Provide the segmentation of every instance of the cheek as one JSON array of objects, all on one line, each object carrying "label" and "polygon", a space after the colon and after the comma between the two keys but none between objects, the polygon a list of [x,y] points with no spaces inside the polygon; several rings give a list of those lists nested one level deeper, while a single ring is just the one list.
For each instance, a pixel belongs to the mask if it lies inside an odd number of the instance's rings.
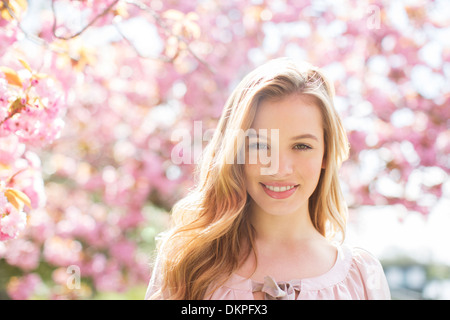
[{"label": "cheek", "polygon": [[317,184],[320,177],[320,175],[322,171],[322,159],[316,158],[318,159],[309,159],[309,161],[304,161],[301,165],[301,169],[298,169],[301,171],[301,175],[308,181],[316,185]]},{"label": "cheek", "polygon": [[254,182],[257,177],[258,167],[258,165],[246,164],[244,166],[244,171],[245,181],[247,186],[253,182]]},{"label": "cheek", "polygon": [[305,161],[303,161],[303,166],[306,170],[305,171],[313,173],[321,169],[322,165],[322,159],[319,157],[315,157],[308,159]]},{"label": "cheek", "polygon": [[251,196],[255,195],[255,191],[256,193],[259,185],[260,176],[259,171],[260,173],[260,166],[255,164],[251,165],[252,164],[245,164],[244,167],[244,173],[246,190]]}]

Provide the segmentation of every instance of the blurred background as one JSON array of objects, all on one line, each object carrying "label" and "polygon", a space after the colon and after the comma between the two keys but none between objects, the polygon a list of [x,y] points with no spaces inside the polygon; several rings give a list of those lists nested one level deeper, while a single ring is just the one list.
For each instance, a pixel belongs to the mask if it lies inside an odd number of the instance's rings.
[{"label": "blurred background", "polygon": [[[194,136],[214,129],[228,95],[247,72],[269,59],[286,56],[303,59],[323,68],[336,86],[336,107],[342,117],[351,142],[351,156],[341,169],[341,179],[349,209],[347,243],[367,249],[382,262],[394,299],[450,299],[450,181],[450,4],[447,0],[412,1],[326,0],[320,1],[266,0],[213,1],[51,0],[1,0],[0,9],[0,241],[0,299],[143,299],[150,275],[156,235],[168,226],[171,206],[193,185],[192,177],[196,156],[202,146],[190,141],[193,152],[184,163],[176,163],[172,157],[179,141],[173,134],[175,130],[184,130]],[[194,121],[201,121],[201,128],[194,130]]]}]

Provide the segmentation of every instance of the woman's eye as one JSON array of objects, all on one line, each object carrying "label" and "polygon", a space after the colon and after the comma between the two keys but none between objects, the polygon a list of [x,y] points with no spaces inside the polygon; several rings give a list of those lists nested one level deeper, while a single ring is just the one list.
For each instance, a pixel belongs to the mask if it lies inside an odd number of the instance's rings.
[{"label": "woman's eye", "polygon": [[302,150],[308,150],[312,149],[309,145],[303,144],[298,144],[294,146],[295,149]]}]

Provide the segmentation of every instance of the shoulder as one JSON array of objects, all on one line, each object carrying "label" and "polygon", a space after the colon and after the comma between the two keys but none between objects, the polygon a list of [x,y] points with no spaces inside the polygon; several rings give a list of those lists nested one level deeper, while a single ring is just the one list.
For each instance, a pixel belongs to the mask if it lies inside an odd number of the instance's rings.
[{"label": "shoulder", "polygon": [[343,246],[345,251],[348,256],[348,261],[350,262],[349,271],[349,276],[360,279],[365,289],[366,295],[368,299],[390,299],[390,294],[388,284],[383,269],[382,265],[377,257],[365,249],[358,247]]},{"label": "shoulder", "polygon": [[381,264],[378,258],[368,251],[367,250],[360,247],[352,247],[348,246],[349,250],[351,254],[353,263],[360,267],[367,267],[372,266],[381,267]]},{"label": "shoulder", "polygon": [[354,247],[346,245],[343,245],[343,251],[347,257],[347,261],[350,261],[350,266],[357,269],[362,276],[367,276],[371,274],[383,272],[383,269],[379,259],[367,250],[360,247]]}]

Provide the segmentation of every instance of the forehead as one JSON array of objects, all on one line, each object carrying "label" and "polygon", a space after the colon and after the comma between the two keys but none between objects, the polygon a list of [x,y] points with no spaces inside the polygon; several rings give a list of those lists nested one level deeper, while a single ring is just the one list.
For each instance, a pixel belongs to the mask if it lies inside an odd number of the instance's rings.
[{"label": "forehead", "polygon": [[308,95],[293,94],[279,99],[268,99],[264,100],[258,105],[254,119],[251,127],[254,129],[279,129],[280,133],[295,134],[303,134],[307,133],[314,134],[319,137],[323,137],[323,126],[322,115],[316,98]]}]

